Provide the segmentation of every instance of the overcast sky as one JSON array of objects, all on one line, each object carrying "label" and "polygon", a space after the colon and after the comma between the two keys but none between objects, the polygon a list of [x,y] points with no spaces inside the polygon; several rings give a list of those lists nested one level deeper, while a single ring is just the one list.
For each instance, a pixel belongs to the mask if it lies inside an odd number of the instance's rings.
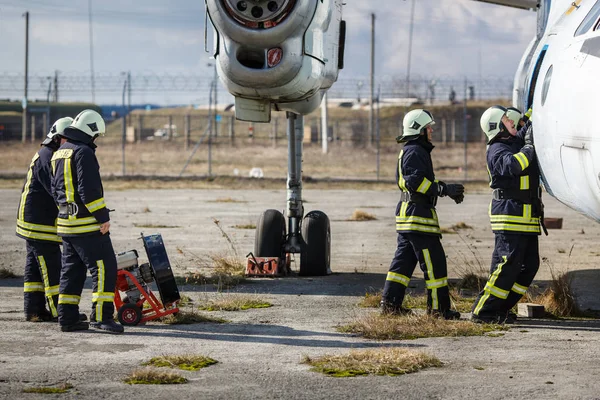
[{"label": "overcast sky", "polygon": [[[412,63],[412,76],[437,77],[487,76],[512,77],[525,48],[535,33],[536,15],[532,12],[485,4],[468,0],[416,0]],[[204,50],[204,0],[91,0],[92,14],[94,70],[97,74],[116,73],[129,70],[134,74],[149,71],[156,73],[212,74],[206,63],[210,61]],[[32,74],[49,75],[58,70],[65,74],[74,73],[84,75],[90,71],[90,53],[88,0],[0,0],[0,74],[22,73],[24,66],[25,23],[22,14],[28,10],[30,14],[30,48],[29,69]],[[347,0],[343,15],[348,24],[345,67],[339,79],[366,77],[369,72],[370,13],[376,13],[376,75],[381,76],[406,76],[411,0]],[[6,93],[0,93],[0,98],[7,97]]]}]

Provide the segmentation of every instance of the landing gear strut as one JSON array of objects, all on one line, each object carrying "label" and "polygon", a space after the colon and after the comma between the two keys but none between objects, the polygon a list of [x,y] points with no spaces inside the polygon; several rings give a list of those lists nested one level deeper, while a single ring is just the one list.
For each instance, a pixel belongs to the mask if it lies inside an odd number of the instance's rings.
[{"label": "landing gear strut", "polygon": [[260,217],[257,224],[254,255],[258,257],[280,257],[284,260],[287,253],[300,253],[300,269],[299,274],[305,276],[320,276],[330,274],[330,247],[331,236],[329,219],[323,211],[311,211],[304,218],[304,209],[302,199],[302,159],[304,128],[304,117],[287,111],[288,161],[287,194],[287,234],[284,214],[276,210],[266,210]]}]

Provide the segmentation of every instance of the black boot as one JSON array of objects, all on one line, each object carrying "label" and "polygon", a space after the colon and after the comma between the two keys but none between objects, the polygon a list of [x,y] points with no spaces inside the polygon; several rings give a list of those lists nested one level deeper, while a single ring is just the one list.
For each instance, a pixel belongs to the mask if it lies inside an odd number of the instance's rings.
[{"label": "black boot", "polygon": [[81,321],[75,322],[77,323],[66,325],[61,325],[60,327],[62,332],[69,332],[87,330],[89,329],[89,325],[87,322]]},{"label": "black boot", "polygon": [[98,322],[94,321],[90,322],[90,327],[104,331],[108,333],[114,333],[116,334],[125,332],[123,326],[119,324],[112,320],[107,320],[105,321]]},{"label": "black boot", "polygon": [[446,320],[456,320],[460,319],[461,316],[460,312],[454,310],[448,309],[444,311],[434,310],[432,311],[428,310],[428,314],[429,314],[436,318],[443,318]]},{"label": "black boot", "polygon": [[402,307],[402,305],[395,305],[391,303],[383,301],[381,301],[380,306],[382,315],[410,315],[412,314],[412,310],[407,308]]},{"label": "black boot", "polygon": [[26,312],[25,317],[26,317],[26,321],[31,322],[55,322],[59,321],[57,317],[52,316],[51,312],[45,309],[42,309],[41,311],[34,313],[30,313]]}]

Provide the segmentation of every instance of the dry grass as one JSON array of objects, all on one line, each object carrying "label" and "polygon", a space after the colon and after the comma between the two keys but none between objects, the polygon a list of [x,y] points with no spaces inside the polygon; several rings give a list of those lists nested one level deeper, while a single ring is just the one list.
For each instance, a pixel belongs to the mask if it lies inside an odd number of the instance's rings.
[{"label": "dry grass", "polygon": [[460,289],[464,289],[479,292],[483,289],[487,281],[486,277],[478,273],[472,272],[466,272],[461,278],[457,286]]},{"label": "dry grass", "polygon": [[154,357],[149,361],[142,364],[146,366],[178,368],[183,370],[192,371],[196,371],[211,365],[218,363],[219,362],[211,358],[199,355],[173,355],[171,356],[166,356]]},{"label": "dry grass", "polygon": [[478,324],[468,321],[450,321],[426,315],[392,316],[382,316],[377,313],[360,316],[350,323],[338,328],[342,332],[356,334],[368,339],[381,340],[405,340],[422,338],[437,337],[480,336],[493,331],[508,329],[499,325],[483,324]]},{"label": "dry grass", "polygon": [[[473,303],[475,299],[474,297],[464,297],[456,290],[451,290],[450,294],[452,305],[458,312],[470,312]],[[403,306],[412,309],[427,309],[427,298],[426,294],[420,295],[409,294],[407,293],[404,299]],[[367,293],[361,300],[358,305],[365,308],[379,308],[382,294],[381,290],[376,293]]]},{"label": "dry grass", "polygon": [[145,223],[133,223],[134,228],[135,227],[142,228],[155,229],[159,229],[166,228],[164,229],[175,228],[180,228],[180,226],[165,225],[161,224]]},{"label": "dry grass", "polygon": [[[279,179],[285,182],[287,166],[287,140],[281,140],[276,148],[265,146],[263,142],[251,143],[241,140],[234,146],[224,143],[213,145],[212,160],[212,175],[233,177],[233,170],[238,168],[240,177],[247,177],[250,170],[254,167],[262,168],[266,179]],[[303,176],[314,178],[339,177],[376,180],[377,152],[375,147],[353,147],[348,143],[331,143],[328,155],[323,155],[320,144],[305,144],[303,154]],[[159,176],[178,176],[192,150],[184,151],[182,137],[172,141],[146,142],[126,145],[126,169],[128,174],[142,176],[154,175]],[[39,143],[4,142],[0,152],[0,172],[23,174],[23,178],[15,179],[15,187],[22,187],[24,177],[32,156],[39,148]],[[438,145],[432,155],[437,178],[443,180],[462,178],[463,173],[457,169],[463,165],[464,155],[462,144],[451,145]],[[121,158],[121,145],[116,140],[113,144],[108,136],[99,140],[97,153],[103,176],[113,175],[120,176],[122,171]],[[400,146],[391,143],[382,147],[380,154],[380,179],[391,182],[380,186],[388,189],[394,188],[395,172]],[[487,173],[485,167],[485,147],[480,143],[470,143],[468,149],[469,177],[473,179],[487,180]],[[208,172],[207,146],[202,145],[185,171],[185,176],[205,176]],[[248,187],[259,187],[265,183],[265,179],[245,179],[248,183]],[[162,188],[165,182],[158,182],[149,187],[146,183],[139,186],[146,188]],[[239,157],[239,150],[244,148],[244,157]],[[110,182],[105,182],[108,189],[113,190]]]},{"label": "dry grass", "polygon": [[13,279],[19,277],[15,274],[10,270],[6,268],[0,268],[0,279]]},{"label": "dry grass", "polygon": [[459,223],[452,225],[449,227],[441,227],[440,229],[442,234],[457,234],[460,230],[471,229],[471,230],[474,228],[463,222],[459,222]]},{"label": "dry grass", "polygon": [[246,201],[242,201],[233,199],[233,198],[228,197],[226,198],[219,198],[210,202],[221,203],[246,203]]},{"label": "dry grass", "polygon": [[132,384],[178,384],[187,383],[187,379],[180,375],[175,373],[161,371],[150,368],[146,368],[144,369],[139,369],[132,372],[124,381],[125,383]]},{"label": "dry grass", "polygon": [[249,230],[256,229],[256,225],[254,224],[239,224],[232,226],[236,229],[247,229]]},{"label": "dry grass", "polygon": [[56,394],[67,393],[74,386],[69,383],[63,383],[59,385],[51,387],[35,387],[27,388],[23,389],[22,393],[27,393],[50,394]]},{"label": "dry grass", "polygon": [[360,351],[354,350],[345,355],[329,355],[313,358],[306,356],[302,362],[312,366],[311,370],[335,377],[351,377],[363,375],[383,375],[394,376],[413,373],[425,368],[436,367],[440,367],[443,365],[441,361],[435,357],[422,352],[401,348],[380,348],[382,349],[364,350]]},{"label": "dry grass", "polygon": [[532,298],[532,302],[543,305],[546,312],[558,317],[579,317],[584,315],[577,305],[575,296],[572,290],[572,277],[567,273],[556,274],[551,270],[552,279],[548,288],[538,295]]},{"label": "dry grass", "polygon": [[201,302],[198,308],[201,310],[210,311],[233,311],[246,310],[254,308],[267,308],[272,306],[272,304],[256,295],[236,294],[224,294],[215,299],[209,299]]},{"label": "dry grass", "polygon": [[374,215],[361,210],[355,210],[349,220],[350,221],[364,221],[377,220],[376,216]]},{"label": "dry grass", "polygon": [[225,323],[229,321],[221,318],[217,318],[203,315],[197,312],[193,311],[180,311],[176,314],[171,314],[167,316],[156,319],[154,321],[165,324],[170,325],[180,325],[202,323]]}]

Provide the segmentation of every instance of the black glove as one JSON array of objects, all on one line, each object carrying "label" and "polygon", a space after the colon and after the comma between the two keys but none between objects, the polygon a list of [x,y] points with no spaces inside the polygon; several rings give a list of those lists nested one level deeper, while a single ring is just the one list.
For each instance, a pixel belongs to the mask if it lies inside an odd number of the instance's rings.
[{"label": "black glove", "polygon": [[456,204],[459,204],[463,202],[464,198],[464,194],[459,194],[461,195],[452,196],[448,196],[450,197],[454,200]]},{"label": "black glove", "polygon": [[524,139],[525,145],[529,145],[533,146],[533,130],[532,125],[529,125],[526,132],[524,136]]},{"label": "black glove", "polygon": [[464,191],[464,186],[461,184],[446,184],[445,187],[445,195],[449,196],[449,197],[453,198],[460,195],[463,195]]}]

